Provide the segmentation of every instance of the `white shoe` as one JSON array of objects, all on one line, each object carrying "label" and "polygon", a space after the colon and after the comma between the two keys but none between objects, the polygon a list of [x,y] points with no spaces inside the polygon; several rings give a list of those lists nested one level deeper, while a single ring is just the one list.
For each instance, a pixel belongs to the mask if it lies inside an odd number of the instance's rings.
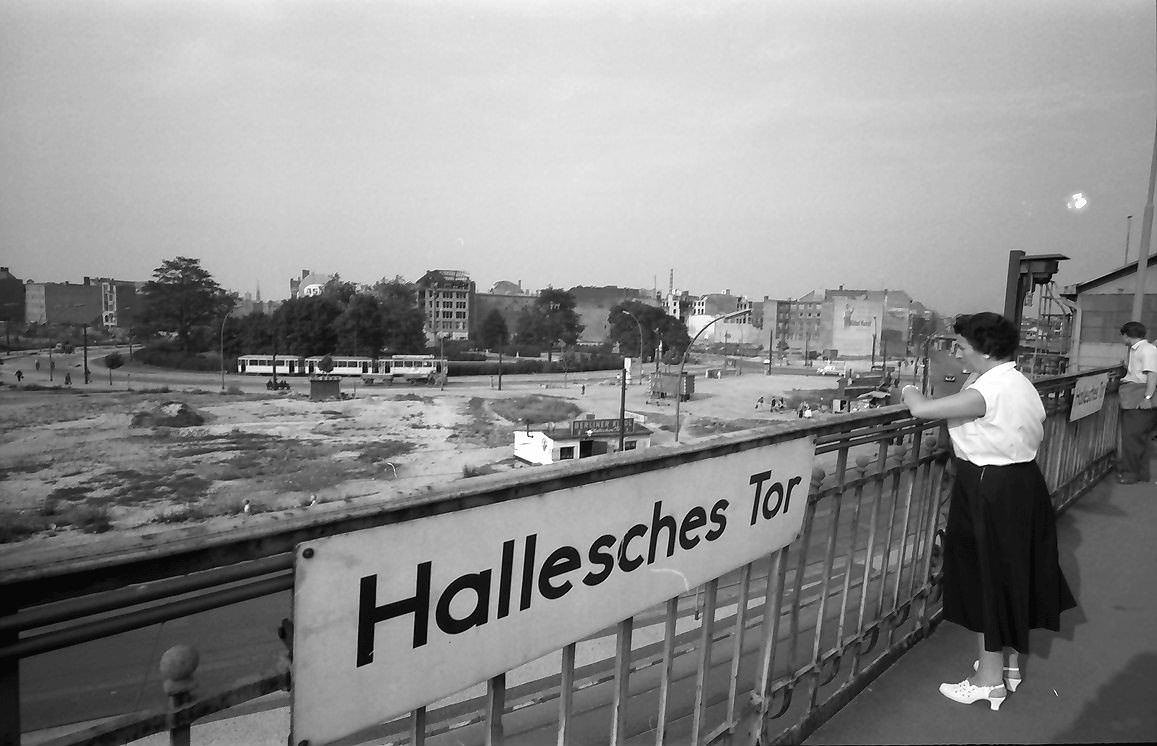
[{"label": "white shoe", "polygon": [[996,711],[1006,698],[1004,683],[993,686],[973,686],[967,679],[961,682],[953,684],[947,683],[942,683],[939,688],[940,693],[946,697],[960,703],[969,704],[982,700],[988,700],[991,710]]},{"label": "white shoe", "polygon": [[[1018,667],[1011,667],[1005,666],[1003,669],[1003,676],[1006,688],[1009,693],[1014,693],[1022,681],[1022,677]],[[973,670],[977,672],[979,665],[979,660],[974,660]]]}]

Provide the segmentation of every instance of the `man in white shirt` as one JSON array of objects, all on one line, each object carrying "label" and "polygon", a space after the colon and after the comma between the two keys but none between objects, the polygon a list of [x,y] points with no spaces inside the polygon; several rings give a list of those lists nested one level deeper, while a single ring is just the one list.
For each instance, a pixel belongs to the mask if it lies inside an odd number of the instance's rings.
[{"label": "man in white shirt", "polygon": [[[1120,403],[1121,407],[1120,418],[1121,451],[1118,466],[1118,481],[1123,484],[1130,484],[1150,481],[1150,458],[1148,452],[1149,436],[1157,422],[1157,412],[1154,408],[1154,396],[1157,391],[1157,347],[1146,340],[1147,328],[1139,322],[1131,321],[1124,324],[1120,330],[1125,343],[1129,349],[1126,360],[1126,373],[1121,380]],[[1133,389],[1137,394],[1126,393],[1126,389]]]}]

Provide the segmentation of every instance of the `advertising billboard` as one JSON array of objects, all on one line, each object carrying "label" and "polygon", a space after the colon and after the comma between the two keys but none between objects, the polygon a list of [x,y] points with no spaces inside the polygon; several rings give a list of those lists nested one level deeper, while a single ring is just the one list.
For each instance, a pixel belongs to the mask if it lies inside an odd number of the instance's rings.
[{"label": "advertising billboard", "polygon": [[873,336],[878,334],[882,306],[878,301],[860,300],[845,298],[836,298],[833,302],[832,337],[831,347],[838,349],[841,356],[866,356],[871,354],[873,349]]}]

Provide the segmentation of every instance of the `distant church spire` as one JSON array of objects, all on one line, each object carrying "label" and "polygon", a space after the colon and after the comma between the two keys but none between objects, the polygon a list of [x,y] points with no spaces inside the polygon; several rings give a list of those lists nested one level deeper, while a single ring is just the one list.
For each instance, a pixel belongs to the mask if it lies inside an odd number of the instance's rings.
[{"label": "distant church spire", "polygon": [[259,282],[257,282],[256,291],[256,301],[257,303],[261,303],[261,294]]}]

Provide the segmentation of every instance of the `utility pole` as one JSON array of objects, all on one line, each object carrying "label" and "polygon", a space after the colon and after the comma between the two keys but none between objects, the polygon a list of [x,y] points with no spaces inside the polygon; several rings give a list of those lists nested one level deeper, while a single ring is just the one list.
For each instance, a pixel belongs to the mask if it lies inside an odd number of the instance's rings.
[{"label": "utility pole", "polygon": [[620,412],[618,448],[619,452],[624,451],[625,433],[625,410],[626,388],[626,379],[627,375],[626,364],[627,359],[624,355],[622,368],[620,372],[621,383],[620,402]]},{"label": "utility pole", "polygon": [[88,349],[87,330],[88,324],[82,324],[84,352],[83,361],[83,366],[84,381],[86,385],[90,382],[90,374],[88,362]]}]

